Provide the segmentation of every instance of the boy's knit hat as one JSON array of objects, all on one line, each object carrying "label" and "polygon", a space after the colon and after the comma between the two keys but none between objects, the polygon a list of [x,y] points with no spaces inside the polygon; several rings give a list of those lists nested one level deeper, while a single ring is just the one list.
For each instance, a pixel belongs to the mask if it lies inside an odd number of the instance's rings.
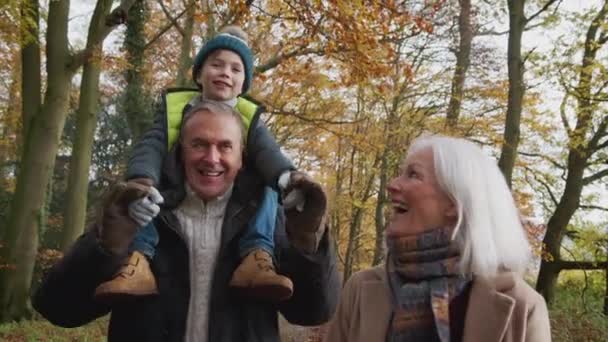
[{"label": "boy's knit hat", "polygon": [[205,61],[210,54],[216,50],[223,49],[232,51],[239,55],[243,63],[245,76],[242,89],[243,94],[247,92],[252,82],[253,70],[253,54],[246,41],[246,40],[228,32],[221,32],[203,45],[197,54],[194,60],[192,72],[192,76],[195,83],[200,89],[203,86],[197,82],[197,76],[201,70]]}]

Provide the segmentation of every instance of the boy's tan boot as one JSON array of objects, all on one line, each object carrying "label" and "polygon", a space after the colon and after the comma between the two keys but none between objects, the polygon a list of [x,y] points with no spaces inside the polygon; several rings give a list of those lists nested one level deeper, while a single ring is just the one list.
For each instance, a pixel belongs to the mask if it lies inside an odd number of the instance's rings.
[{"label": "boy's tan boot", "polygon": [[112,280],[103,283],[98,286],[95,291],[95,298],[98,300],[111,303],[117,300],[124,299],[133,296],[142,296],[158,294],[156,281],[150,269],[150,266],[145,256],[136,250],[131,255],[128,260],[121,268]]},{"label": "boy's tan boot", "polygon": [[292,296],[293,290],[293,282],[288,278],[276,273],[271,255],[262,249],[257,249],[248,254],[234,272],[229,285],[234,288],[253,298],[275,302],[283,301],[288,299]]}]

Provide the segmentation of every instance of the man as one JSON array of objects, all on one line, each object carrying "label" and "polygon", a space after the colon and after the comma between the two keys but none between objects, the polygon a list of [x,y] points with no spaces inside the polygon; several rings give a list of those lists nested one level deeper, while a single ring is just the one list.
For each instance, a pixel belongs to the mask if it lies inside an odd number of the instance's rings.
[{"label": "man", "polygon": [[[33,305],[43,316],[56,325],[71,327],[83,325],[111,311],[108,341],[278,341],[277,312],[281,312],[292,324],[315,325],[328,321],[335,310],[339,289],[335,255],[323,224],[326,207],[326,198],[320,186],[301,173],[295,173],[291,182],[305,192],[306,204],[303,212],[291,210],[277,217],[275,236],[275,254],[279,271],[294,280],[294,295],[288,300],[277,305],[237,296],[228,287],[231,275],[239,263],[238,238],[255,212],[264,185],[241,172],[244,130],[239,115],[226,105],[204,101],[184,115],[179,141],[164,165],[165,184],[171,184],[171,192],[164,192],[165,203],[155,222],[159,235],[156,255],[150,264],[161,294],[119,302],[110,307],[94,300],[93,296],[96,286],[112,277],[127,254],[128,247],[137,230],[137,225],[128,215],[128,204],[148,194],[149,187],[133,182],[115,187],[103,204],[100,216],[92,228],[80,238],[62,260],[50,270],[34,297]],[[259,268],[273,270],[272,260],[260,259]]]}]

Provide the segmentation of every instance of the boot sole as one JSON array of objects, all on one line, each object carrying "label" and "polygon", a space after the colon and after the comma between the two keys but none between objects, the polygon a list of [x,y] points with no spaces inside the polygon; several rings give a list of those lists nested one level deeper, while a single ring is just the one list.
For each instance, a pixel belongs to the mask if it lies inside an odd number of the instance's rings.
[{"label": "boot sole", "polygon": [[121,303],[126,302],[133,301],[139,298],[158,295],[160,293],[153,291],[141,291],[143,292],[121,293],[101,293],[95,294],[95,300],[109,305],[113,305],[117,303]]},{"label": "boot sole", "polygon": [[239,288],[235,287],[234,289],[246,297],[253,298],[264,301],[281,302],[287,300],[292,296],[293,293],[294,292],[283,286],[273,285],[268,285],[264,286],[258,286],[254,288],[249,287],[245,288]]}]

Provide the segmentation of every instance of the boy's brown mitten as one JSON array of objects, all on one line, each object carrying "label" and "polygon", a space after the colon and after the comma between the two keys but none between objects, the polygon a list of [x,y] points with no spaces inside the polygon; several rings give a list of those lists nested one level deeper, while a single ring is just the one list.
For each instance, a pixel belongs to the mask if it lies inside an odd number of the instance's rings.
[{"label": "boy's brown mitten", "polygon": [[315,253],[325,230],[325,219],[327,208],[327,198],[322,186],[305,173],[297,171],[293,171],[290,176],[289,184],[285,190],[287,194],[293,189],[298,189],[304,194],[305,202],[302,211],[295,207],[285,210],[286,220],[286,228],[290,242],[301,251],[308,253]]},{"label": "boy's brown mitten", "polygon": [[128,209],[128,205],[133,201],[142,198],[148,194],[150,187],[134,180],[126,182],[120,182],[112,186],[102,202],[101,210],[95,224],[95,228],[100,245],[107,251],[115,255],[126,255],[129,246],[138,229],[136,222],[129,216]]}]

